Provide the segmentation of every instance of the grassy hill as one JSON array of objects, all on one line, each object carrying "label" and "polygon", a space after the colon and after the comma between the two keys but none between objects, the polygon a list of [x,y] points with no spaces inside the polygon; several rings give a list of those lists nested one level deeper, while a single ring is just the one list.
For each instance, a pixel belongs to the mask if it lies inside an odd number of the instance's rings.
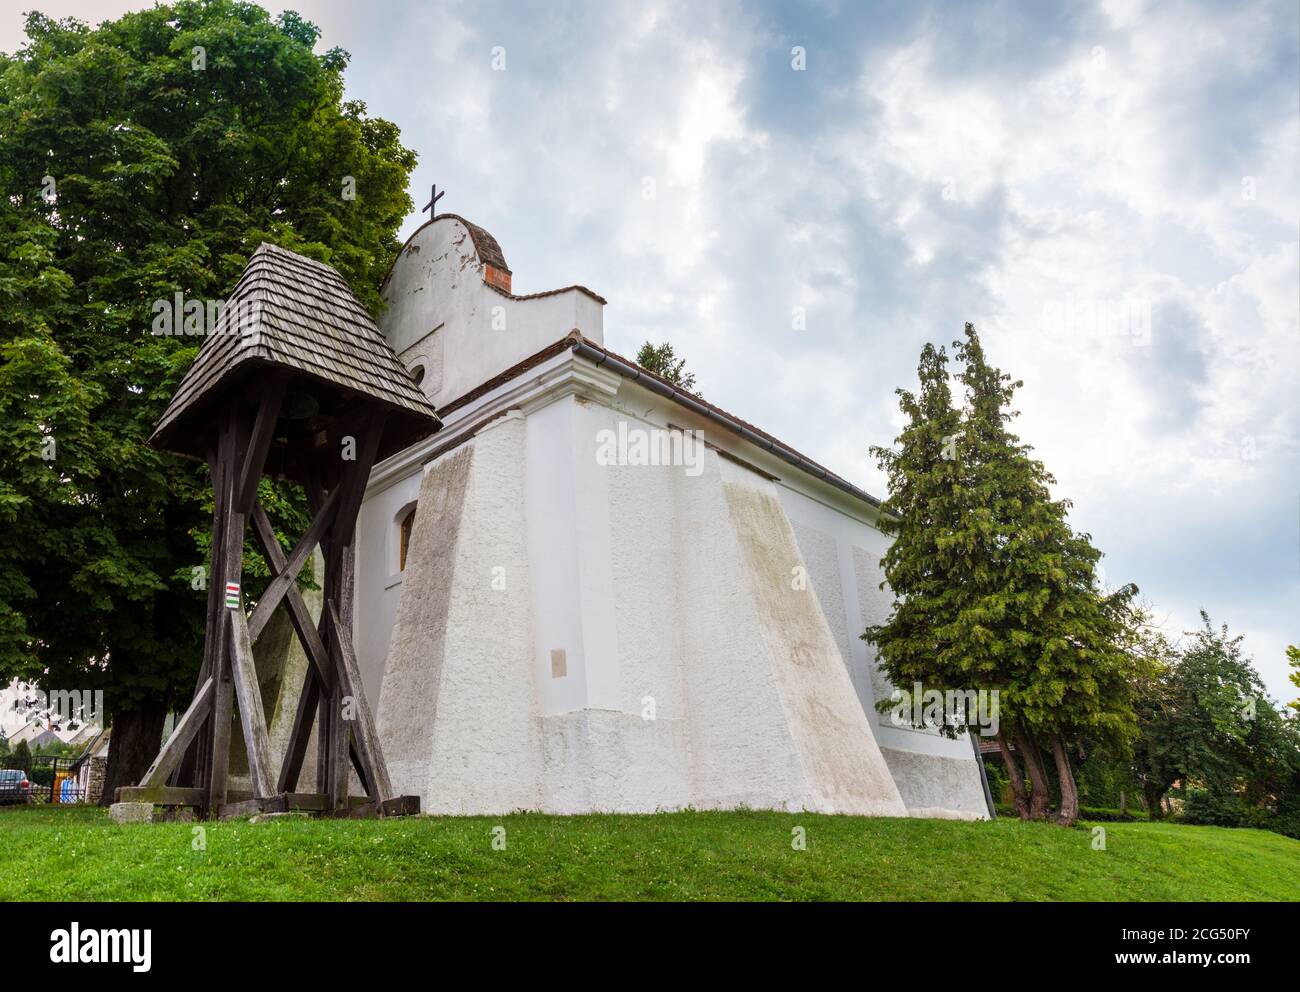
[{"label": "grassy hill", "polygon": [[[880,819],[759,812],[719,812],[561,817],[527,813],[493,818],[425,818],[383,821],[320,821],[288,819],[264,823],[113,825],[101,809],[30,807],[0,809],[0,900],[500,900],[704,900],[1300,900],[1300,841],[1260,831],[1143,823],[1104,823],[1106,850],[1094,850],[1090,825],[1070,830],[1003,819],[990,823]],[[793,828],[805,830],[807,850],[793,850]],[[495,827],[505,827],[505,851],[492,848]]]}]

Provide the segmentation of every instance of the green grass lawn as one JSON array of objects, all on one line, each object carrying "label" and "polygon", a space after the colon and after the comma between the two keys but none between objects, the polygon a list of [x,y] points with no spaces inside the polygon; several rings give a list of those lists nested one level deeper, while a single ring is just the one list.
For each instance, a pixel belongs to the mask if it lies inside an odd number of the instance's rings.
[{"label": "green grass lawn", "polygon": [[[244,821],[202,824],[207,849],[195,850],[195,823],[116,825],[95,808],[28,807],[0,809],[0,900],[493,900],[721,899],[726,900],[1300,900],[1300,842],[1267,832],[1155,823],[1107,823],[1105,851],[1094,850],[1091,828],[1064,829],[1003,819],[984,823],[750,812],[561,816],[521,814],[492,818],[420,818],[361,821],[284,820],[255,824]],[[806,829],[807,850],[792,850],[792,828]],[[493,827],[505,827],[506,850],[493,850]]]}]

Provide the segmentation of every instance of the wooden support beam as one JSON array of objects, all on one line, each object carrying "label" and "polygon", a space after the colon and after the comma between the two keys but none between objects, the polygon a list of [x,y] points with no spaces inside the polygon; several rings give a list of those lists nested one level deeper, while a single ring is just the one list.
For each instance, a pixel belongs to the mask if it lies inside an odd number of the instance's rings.
[{"label": "wooden support beam", "polygon": [[[288,809],[315,812],[323,811],[328,808],[328,797],[322,794],[312,793],[291,792],[289,793],[277,793],[273,798],[283,797]],[[251,792],[231,789],[228,794],[228,803],[245,802],[255,799]],[[367,796],[349,796],[349,804],[356,806],[371,802]]]},{"label": "wooden support beam", "polygon": [[348,749],[352,768],[356,773],[363,789],[368,797],[372,797],[375,791],[371,780],[357,750],[355,738]]},{"label": "wooden support beam", "polygon": [[330,719],[330,792],[333,807],[338,808],[346,804],[349,791],[349,779],[348,756],[350,723],[344,720],[343,711],[344,705],[341,685],[337,684],[331,696]]},{"label": "wooden support beam", "polygon": [[357,445],[356,460],[344,463],[342,476],[337,489],[341,490],[341,498],[331,535],[341,546],[351,544],[357,516],[382,435],[385,415],[377,414],[365,420]]},{"label": "wooden support beam", "polygon": [[[295,809],[316,812],[327,812],[330,808],[330,797],[323,794],[311,793],[291,793],[286,796],[290,809]],[[354,807],[359,807],[369,803],[369,798],[360,796],[350,796],[347,801],[347,805]]]},{"label": "wooden support beam", "polygon": [[187,710],[176,724],[171,735],[164,744],[140,782],[140,787],[154,787],[164,785],[174,769],[179,765],[190,745],[202,727],[212,709],[214,680],[210,675],[199,689]]},{"label": "wooden support beam", "polygon": [[378,805],[370,800],[366,800],[362,805],[337,805],[328,810],[322,812],[322,817],[332,819],[373,819],[378,817]]},{"label": "wooden support beam", "polygon": [[299,573],[333,521],[333,510],[337,501],[337,491],[327,497],[306,531],[287,558],[275,537],[274,529],[259,502],[252,507],[252,518],[254,529],[274,576],[266,588],[248,622],[251,639],[256,642],[277,605],[296,584]]},{"label": "wooden support beam", "polygon": [[316,773],[316,792],[330,794],[331,790],[330,768],[331,754],[330,737],[331,725],[329,714],[333,690],[320,692],[317,697],[317,716],[315,721],[317,740]]},{"label": "wooden support beam", "polygon": [[362,779],[367,783],[369,795],[378,803],[393,797],[393,791],[384,759],[372,711],[365,698],[364,687],[351,636],[342,626],[335,602],[331,600],[325,604],[333,629],[333,640],[338,646],[339,678],[345,695],[351,698],[347,711],[352,714],[351,728],[359,758],[366,771]]},{"label": "wooden support beam", "polygon": [[[221,616],[224,587],[219,577],[223,574],[224,546],[224,506],[222,502],[224,463],[220,456],[225,424],[217,433],[217,443],[208,449],[207,458],[214,491],[214,507],[208,576],[206,616],[203,656],[194,694],[213,673],[213,658],[218,642],[217,630]],[[212,732],[210,719],[204,724],[186,756],[173,772],[170,784],[174,786],[189,785],[201,787],[206,785]]]},{"label": "wooden support beam", "polygon": [[281,406],[287,383],[284,375],[275,375],[261,383],[258,410],[251,431],[248,447],[238,474],[238,481],[234,493],[236,511],[245,516],[254,501]]},{"label": "wooden support beam", "polygon": [[418,796],[398,796],[381,803],[377,803],[369,799],[358,801],[357,797],[352,797],[348,803],[322,812],[322,816],[326,818],[365,819],[380,817],[418,815],[420,811],[420,801]]},{"label": "wooden support beam", "polygon": [[233,678],[246,745],[251,779],[256,797],[265,797],[272,794],[272,779],[270,746],[261,694],[255,667],[246,619],[241,609],[231,609],[230,613],[231,631],[231,659]]},{"label": "wooden support beam", "polygon": [[381,817],[415,815],[420,814],[420,800],[418,796],[405,795],[390,798],[380,803],[378,807],[378,812]]},{"label": "wooden support beam", "polygon": [[[343,644],[352,652],[351,603],[351,575],[356,520],[382,433],[385,413],[364,416],[354,427],[357,442],[355,460],[323,466],[325,480],[336,476],[338,481],[330,490],[339,494],[334,521],[323,547],[326,557],[326,576],[324,596],[330,621],[327,645],[334,662],[336,683],[334,692],[329,695],[328,721],[330,730],[325,755],[327,761],[326,790],[333,798],[335,808],[340,808],[347,794],[352,731],[356,729],[355,719],[345,719]],[[354,716],[356,710],[365,708],[364,695],[358,696],[353,686],[347,690],[347,711]],[[383,784],[372,765],[368,778],[368,788],[379,790]],[[358,743],[358,753],[364,763],[373,762],[373,749]]]},{"label": "wooden support beam", "polygon": [[[220,617],[208,633],[214,642],[211,660],[214,683],[214,701],[211,719],[210,749],[207,758],[207,813],[214,813],[225,803],[229,764],[230,738],[233,713],[233,686],[229,658],[229,622]],[[234,494],[241,457],[241,446],[246,446],[246,440],[241,441],[242,419],[236,407],[228,409],[218,450],[221,484],[215,495],[217,502],[223,506],[220,542],[222,546],[221,571],[210,576],[209,581],[217,586],[222,599],[220,610],[225,611],[224,601],[225,583],[242,579],[243,518],[234,507]]]},{"label": "wooden support beam", "polygon": [[287,796],[283,794],[263,797],[257,797],[228,802],[217,811],[218,819],[226,820],[263,813],[286,812],[290,809]]},{"label": "wooden support beam", "polygon": [[277,792],[291,792],[296,788],[319,706],[320,696],[320,683],[311,670],[307,670],[294,721],[277,784]]},{"label": "wooden support beam", "polygon": [[[296,584],[291,583],[285,590],[286,602],[292,624],[302,646],[317,675],[327,689],[332,689],[335,679],[325,644]],[[274,530],[261,505],[255,505],[252,516],[255,532],[272,569],[280,569],[285,559],[274,534]],[[253,631],[253,621],[249,621],[250,635],[256,641],[256,635]]]}]

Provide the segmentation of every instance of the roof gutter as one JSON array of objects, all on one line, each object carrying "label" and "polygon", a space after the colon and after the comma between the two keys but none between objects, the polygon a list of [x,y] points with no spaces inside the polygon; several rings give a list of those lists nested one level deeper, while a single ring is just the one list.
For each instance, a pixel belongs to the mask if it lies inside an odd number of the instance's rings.
[{"label": "roof gutter", "polygon": [[608,366],[622,376],[639,384],[657,394],[673,400],[706,419],[721,426],[752,444],[772,454],[802,471],[878,509],[882,501],[807,459],[794,450],[756,432],[734,418],[702,402],[692,394],[588,342],[576,334],[569,339],[574,352],[600,366]]}]

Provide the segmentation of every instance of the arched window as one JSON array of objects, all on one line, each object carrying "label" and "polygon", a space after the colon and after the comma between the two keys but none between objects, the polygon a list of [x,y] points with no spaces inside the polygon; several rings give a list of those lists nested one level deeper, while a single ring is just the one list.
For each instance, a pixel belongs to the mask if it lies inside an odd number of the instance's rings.
[{"label": "arched window", "polygon": [[425,376],[425,367],[422,363],[414,367],[411,371],[414,381],[417,385],[421,385]]},{"label": "arched window", "polygon": [[399,571],[404,571],[407,563],[407,555],[416,511],[416,507],[412,506],[408,512],[402,517],[399,527]]}]

